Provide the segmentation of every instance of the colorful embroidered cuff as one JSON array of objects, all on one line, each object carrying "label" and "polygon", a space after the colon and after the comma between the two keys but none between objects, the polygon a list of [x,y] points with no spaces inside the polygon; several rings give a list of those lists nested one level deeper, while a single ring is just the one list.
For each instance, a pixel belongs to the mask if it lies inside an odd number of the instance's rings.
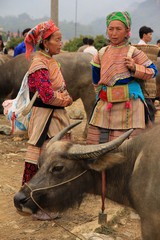
[{"label": "colorful embroidered cuff", "polygon": [[147,68],[144,66],[136,64],[136,69],[134,74],[133,75],[134,77],[140,79],[144,80],[148,80],[152,78],[153,78],[154,74],[154,70],[151,68]]},{"label": "colorful embroidered cuff", "polygon": [[69,94],[66,94],[66,91],[64,94],[64,92],[62,93],[58,92],[54,92],[54,98],[52,98],[52,99],[49,104],[50,104],[54,106],[58,106],[65,107],[71,105],[73,101]]}]

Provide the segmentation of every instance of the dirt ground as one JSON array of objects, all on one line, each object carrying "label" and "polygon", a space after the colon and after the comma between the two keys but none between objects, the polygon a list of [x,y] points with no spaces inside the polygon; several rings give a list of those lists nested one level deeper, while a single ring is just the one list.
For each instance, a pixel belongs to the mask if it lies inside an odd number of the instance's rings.
[{"label": "dirt ground", "polygon": [[[24,162],[23,158],[26,150],[27,143],[27,139],[23,137],[8,136],[0,133],[0,240],[55,240],[94,239],[106,239],[110,240],[114,239],[119,240],[141,240],[140,233],[140,223],[138,215],[132,210],[123,206],[121,206],[107,199],[105,203],[108,221],[110,224],[106,227],[101,227],[98,223],[98,214],[101,208],[101,197],[97,196],[87,195],[79,208],[70,209],[62,214],[61,218],[54,221],[43,221],[33,220],[32,215],[20,215],[13,206],[13,196],[20,189]],[[83,123],[74,129],[74,135],[75,141],[84,141],[83,136],[83,132],[86,121],[86,116],[84,116]],[[80,99],[72,105],[74,106],[68,108],[69,113],[75,109],[81,109],[84,115],[84,111]],[[8,123],[3,115],[0,115],[0,125],[4,124],[8,126]],[[103,235],[94,236],[93,232],[103,232]]]}]

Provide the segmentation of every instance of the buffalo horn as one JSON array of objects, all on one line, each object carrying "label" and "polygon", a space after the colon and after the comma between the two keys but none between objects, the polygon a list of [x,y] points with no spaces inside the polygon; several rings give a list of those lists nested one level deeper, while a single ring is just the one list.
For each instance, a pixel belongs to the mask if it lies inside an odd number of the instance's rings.
[{"label": "buffalo horn", "polygon": [[47,145],[48,148],[53,142],[54,142],[62,139],[65,134],[70,130],[81,123],[83,121],[79,121],[77,122],[72,124],[68,126],[62,130],[51,139]]},{"label": "buffalo horn", "polygon": [[129,130],[117,138],[109,142],[101,144],[93,145],[85,145],[75,144],[71,146],[66,155],[67,158],[70,159],[81,160],[79,159],[86,160],[94,160],[106,153],[110,151],[115,149],[121,145],[124,140],[128,138],[133,131],[133,129],[131,129]]}]

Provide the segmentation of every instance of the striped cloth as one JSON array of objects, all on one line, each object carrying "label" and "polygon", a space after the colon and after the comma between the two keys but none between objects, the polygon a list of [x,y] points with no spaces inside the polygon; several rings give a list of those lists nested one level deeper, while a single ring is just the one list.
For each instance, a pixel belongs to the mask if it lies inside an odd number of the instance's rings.
[{"label": "striped cloth", "polygon": [[89,124],[99,127],[108,129],[117,130],[126,130],[132,128],[141,128],[141,129],[145,128],[145,120],[144,105],[142,101],[138,98],[133,100],[132,98],[130,101],[130,108],[126,108],[126,103],[124,102],[118,103],[114,103],[110,109],[107,109],[108,105],[108,102],[100,99],[97,103],[93,111]]}]

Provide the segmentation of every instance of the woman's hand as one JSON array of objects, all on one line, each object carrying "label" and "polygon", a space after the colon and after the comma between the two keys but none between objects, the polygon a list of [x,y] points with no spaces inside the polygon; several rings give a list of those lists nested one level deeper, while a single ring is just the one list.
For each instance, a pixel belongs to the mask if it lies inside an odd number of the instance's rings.
[{"label": "woman's hand", "polygon": [[125,64],[127,67],[127,68],[133,72],[135,72],[136,68],[135,62],[134,59],[133,59],[129,57],[125,57]]},{"label": "woman's hand", "polygon": [[70,96],[68,92],[69,91],[64,91],[62,94],[64,99],[66,102],[66,106],[70,106],[73,102],[73,100]]}]

